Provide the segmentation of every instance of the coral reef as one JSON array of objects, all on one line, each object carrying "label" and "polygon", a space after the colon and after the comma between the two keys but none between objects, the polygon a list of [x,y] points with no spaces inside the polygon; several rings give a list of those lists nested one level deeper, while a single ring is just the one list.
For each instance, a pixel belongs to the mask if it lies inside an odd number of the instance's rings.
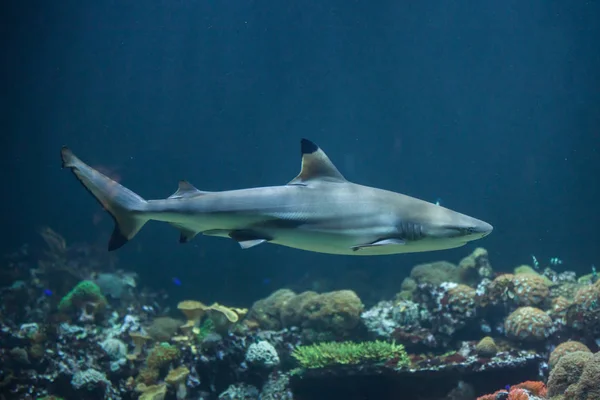
[{"label": "coral reef", "polygon": [[[256,300],[250,309],[231,307],[224,298],[209,305],[197,300],[170,301],[167,296],[138,287],[136,274],[116,269],[115,262],[82,245],[70,245],[51,229],[43,229],[45,247],[34,264],[26,256],[27,250],[19,250],[9,259],[17,278],[0,289],[3,301],[0,305],[0,387],[14,398],[143,399],[147,400],[230,399],[294,400],[332,398],[382,398],[383,388],[418,400],[499,399],[520,400],[525,399],[600,400],[600,361],[596,339],[600,332],[600,285],[593,275],[578,279],[574,272],[519,266],[511,274],[493,270],[488,252],[480,247],[457,263],[438,261],[415,266],[407,277],[400,276],[390,299],[372,294],[360,298],[354,290],[313,291],[318,285],[293,286],[298,292],[280,288],[264,299]],[[71,270],[71,265],[93,265],[94,269]],[[53,273],[65,278],[55,283]]]}]

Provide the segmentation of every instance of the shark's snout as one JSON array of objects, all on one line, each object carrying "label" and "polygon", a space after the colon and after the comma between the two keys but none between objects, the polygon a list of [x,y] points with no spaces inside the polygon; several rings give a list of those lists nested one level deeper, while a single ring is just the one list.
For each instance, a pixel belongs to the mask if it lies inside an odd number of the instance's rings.
[{"label": "shark's snout", "polygon": [[490,234],[493,230],[493,226],[490,224],[484,221],[478,221],[478,222],[474,227],[474,232],[480,235],[480,239]]}]

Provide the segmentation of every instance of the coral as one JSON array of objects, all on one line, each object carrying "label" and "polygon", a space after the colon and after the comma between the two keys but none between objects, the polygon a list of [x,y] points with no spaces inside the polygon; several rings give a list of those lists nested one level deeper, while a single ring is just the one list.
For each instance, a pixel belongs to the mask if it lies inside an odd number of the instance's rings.
[{"label": "coral", "polygon": [[536,274],[517,274],[513,279],[514,286],[515,300],[518,305],[523,306],[535,306],[541,304],[546,299],[549,294],[549,288],[544,278]]},{"label": "coral", "polygon": [[182,366],[177,368],[170,371],[169,372],[165,379],[165,382],[170,385],[176,387],[176,396],[177,400],[182,400],[187,398],[187,388],[185,382],[186,379],[190,373],[190,371],[186,366]]},{"label": "coral", "polygon": [[129,335],[132,340],[134,344],[134,352],[130,355],[125,356],[132,360],[137,358],[141,353],[143,349],[144,345],[151,338],[143,333],[139,332],[129,331]]},{"label": "coral", "polygon": [[207,306],[202,303],[198,301],[192,300],[186,300],[178,303],[177,308],[186,316],[187,320],[186,326],[192,327],[198,324],[200,320],[204,314],[207,308]]},{"label": "coral", "polygon": [[475,301],[476,293],[475,289],[463,284],[458,284],[448,289],[446,301],[450,312],[460,314],[467,318],[468,318],[474,315],[476,306]]},{"label": "coral", "polygon": [[514,282],[515,276],[512,274],[503,274],[498,276],[488,285],[484,295],[481,297],[480,302],[482,306],[489,304],[495,305],[505,303],[514,298]]},{"label": "coral", "polygon": [[260,400],[293,400],[294,397],[291,391],[290,386],[290,378],[289,374],[283,373],[279,371],[275,371],[269,375],[267,382],[263,386],[260,395]]},{"label": "coral", "polygon": [[589,285],[578,290],[573,299],[573,306],[569,309],[567,319],[569,325],[576,329],[584,330],[590,333],[595,334],[600,333],[600,287]]},{"label": "coral", "polygon": [[100,345],[110,358],[114,360],[118,360],[126,357],[127,350],[127,346],[120,340],[115,338],[109,337],[104,340]]},{"label": "coral", "polygon": [[561,296],[569,300],[572,300],[579,289],[585,286],[584,285],[572,282],[564,282],[560,284],[553,286],[550,290],[550,297],[553,298]]},{"label": "coral", "polygon": [[305,302],[301,311],[302,317],[302,328],[306,328],[321,332],[331,333],[339,337],[347,336],[360,322],[360,316],[363,310],[363,305],[357,295],[352,290],[341,290],[322,294],[308,298]]},{"label": "coral", "polygon": [[417,288],[417,282],[413,279],[409,277],[408,277],[403,280],[403,281],[401,285],[401,291],[412,292],[414,292]]},{"label": "coral", "polygon": [[508,395],[507,400],[529,400],[530,398],[529,394],[526,390],[518,388],[513,390],[512,389],[510,390]]},{"label": "coral", "polygon": [[[578,382],[572,386],[565,392],[566,398],[571,398],[579,400],[596,400],[600,399],[600,352],[597,352],[586,362]],[[568,392],[571,397],[567,396]]]},{"label": "coral", "polygon": [[489,278],[492,274],[493,271],[489,259],[487,250],[483,248],[476,248],[471,254],[460,261],[458,265],[460,278],[461,282],[475,285],[483,278]]},{"label": "coral", "polygon": [[241,316],[242,317],[247,313],[246,309],[229,308],[221,305],[217,303],[214,303],[206,309],[208,316],[211,320],[215,331],[220,334],[226,334],[229,330],[232,325],[238,322]]},{"label": "coral", "polygon": [[59,311],[67,313],[77,310],[81,310],[81,314],[80,318],[87,319],[93,319],[94,315],[102,311],[107,306],[107,301],[100,289],[94,282],[85,280],[80,282],[66,295],[61,299],[58,305]]},{"label": "coral", "polygon": [[572,304],[568,299],[562,296],[559,296],[552,299],[550,308],[547,313],[555,320],[559,320],[566,324],[568,311]]},{"label": "coral", "polygon": [[306,291],[292,297],[286,302],[283,305],[280,311],[280,315],[281,321],[284,327],[300,326],[303,318],[302,311],[307,301],[315,297],[319,296],[319,294],[313,291]]},{"label": "coral", "polygon": [[592,353],[588,351],[578,351],[565,354],[558,360],[551,370],[548,382],[548,395],[552,397],[563,393],[572,385],[577,383],[583,371],[586,364],[592,357]]},{"label": "coral", "polygon": [[292,355],[299,363],[304,368],[321,368],[329,366],[339,365],[370,363],[379,363],[392,361],[396,362],[398,367],[409,365],[409,358],[403,346],[398,344],[378,341],[360,343],[346,342],[327,342],[304,346],[299,346],[293,351]]},{"label": "coral", "polygon": [[361,318],[364,324],[371,333],[378,337],[386,338],[399,329],[406,331],[410,331],[419,328],[422,320],[427,320],[429,316],[428,311],[417,303],[403,299],[395,304],[391,302],[385,301],[380,302],[370,309],[361,314]]},{"label": "coral", "polygon": [[138,373],[136,380],[138,383],[142,383],[146,385],[151,385],[158,381],[160,374],[158,370],[157,369],[149,368],[141,368]]},{"label": "coral", "polygon": [[278,365],[280,361],[277,351],[273,345],[266,341],[259,341],[261,342],[253,343],[249,346],[245,356],[245,360],[250,364],[261,366],[269,368],[274,367]]},{"label": "coral", "polygon": [[492,394],[489,394],[478,397],[477,400],[489,400],[508,399],[509,392],[505,390],[500,390]]},{"label": "coral", "polygon": [[412,270],[410,276],[418,284],[428,283],[434,286],[438,286],[445,282],[449,282],[460,283],[460,269],[453,264],[445,261],[439,261],[431,263],[416,265]]},{"label": "coral", "polygon": [[532,307],[520,307],[508,316],[505,322],[505,327],[506,335],[513,339],[525,341],[541,341],[547,338],[551,334],[552,326],[552,319],[542,310]]},{"label": "coral", "polygon": [[158,317],[153,320],[150,326],[146,327],[146,332],[152,339],[160,342],[170,340],[175,334],[183,322],[181,320],[175,319],[168,317]]},{"label": "coral", "polygon": [[512,386],[510,389],[511,392],[516,389],[523,389],[536,396],[540,396],[545,397],[547,393],[547,389],[545,384],[540,381],[526,381],[519,384]]},{"label": "coral", "polygon": [[293,291],[286,289],[280,289],[264,299],[259,300],[253,304],[248,314],[247,320],[256,322],[262,329],[269,330],[278,330],[282,328],[281,317],[281,310],[285,307],[286,303],[296,295]]},{"label": "coral", "polygon": [[179,357],[179,351],[176,347],[171,345],[167,343],[161,343],[154,346],[148,355],[147,360],[147,364],[149,368],[154,369],[160,369],[172,363],[175,359]]},{"label": "coral", "polygon": [[528,381],[512,386],[507,390],[500,390],[492,394],[485,395],[477,398],[477,400],[529,400],[545,398],[546,394],[546,387],[543,382],[537,381]]},{"label": "coral", "polygon": [[498,351],[498,348],[493,338],[488,336],[482,339],[476,346],[476,351],[479,356],[490,358],[496,355]]},{"label": "coral", "polygon": [[260,397],[260,393],[258,389],[254,386],[244,383],[237,383],[229,386],[227,390],[220,394],[218,397],[219,400],[258,400]]},{"label": "coral", "polygon": [[141,392],[141,395],[139,396],[139,400],[162,400],[166,397],[167,388],[165,384],[161,384],[159,385],[155,385],[138,387],[137,390]]},{"label": "coral", "polygon": [[581,352],[586,352],[591,353],[590,349],[584,344],[580,342],[574,341],[569,341],[562,343],[555,348],[550,355],[549,360],[549,367],[551,371],[554,367],[560,360],[563,357],[567,354],[580,351]]},{"label": "coral", "polygon": [[111,385],[107,378],[105,374],[92,368],[85,370],[76,372],[73,376],[71,380],[72,386],[76,389],[86,388],[88,390],[99,385]]}]

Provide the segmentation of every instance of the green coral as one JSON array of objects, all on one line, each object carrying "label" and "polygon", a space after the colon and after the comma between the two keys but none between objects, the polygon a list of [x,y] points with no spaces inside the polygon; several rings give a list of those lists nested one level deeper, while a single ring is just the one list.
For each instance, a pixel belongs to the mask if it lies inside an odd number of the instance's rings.
[{"label": "green coral", "polygon": [[67,294],[61,299],[58,305],[58,309],[62,312],[67,312],[76,308],[81,308],[87,303],[94,303],[97,309],[100,310],[107,305],[107,301],[99,287],[92,281],[85,280],[80,282]]},{"label": "green coral", "polygon": [[211,333],[215,332],[215,329],[213,321],[209,318],[206,318],[202,323],[200,327],[199,332],[196,336],[196,340],[198,343],[202,343],[207,336]]},{"label": "green coral", "polygon": [[326,342],[305,346],[299,346],[292,352],[292,356],[296,359],[303,368],[321,368],[336,365],[353,365],[365,363],[381,363],[393,360],[397,360],[397,366],[402,367],[409,364],[409,359],[407,354],[403,345],[381,341],[372,341],[359,343],[349,342]]}]

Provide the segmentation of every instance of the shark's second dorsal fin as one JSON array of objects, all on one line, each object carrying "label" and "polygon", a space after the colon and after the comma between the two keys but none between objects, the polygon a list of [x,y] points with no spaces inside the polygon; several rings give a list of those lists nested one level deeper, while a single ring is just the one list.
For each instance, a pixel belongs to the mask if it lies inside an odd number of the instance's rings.
[{"label": "shark's second dorsal fin", "polygon": [[297,177],[288,183],[289,185],[306,183],[312,180],[319,180],[333,182],[346,182],[346,180],[327,156],[316,144],[306,139],[301,139],[301,149],[302,159],[301,170]]},{"label": "shark's second dorsal fin", "polygon": [[201,191],[196,188],[187,181],[185,180],[181,180],[178,187],[177,191],[172,195],[167,198],[170,199],[178,199],[194,197],[208,193],[208,192]]}]

